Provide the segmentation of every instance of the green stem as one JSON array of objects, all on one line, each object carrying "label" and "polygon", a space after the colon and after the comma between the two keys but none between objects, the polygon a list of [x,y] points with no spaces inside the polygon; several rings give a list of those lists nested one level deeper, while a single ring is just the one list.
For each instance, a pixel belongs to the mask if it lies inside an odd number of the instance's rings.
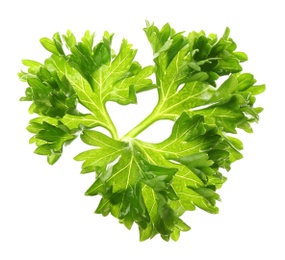
[{"label": "green stem", "polygon": [[113,139],[118,140],[119,138],[117,130],[107,110],[105,105],[103,103],[102,105],[101,112],[103,116],[104,117],[101,117],[105,119],[104,126],[102,125],[104,127],[109,131]]},{"label": "green stem", "polygon": [[107,121],[108,129],[111,134],[113,138],[113,139],[118,140],[119,138],[117,130],[111,118],[110,117],[109,113],[106,110],[106,117]]},{"label": "green stem", "polygon": [[109,118],[110,120],[108,126],[109,126],[108,130],[109,130],[113,138],[113,139],[118,140],[119,138],[117,130],[112,120]]},{"label": "green stem", "polygon": [[142,132],[148,127],[158,120],[159,118],[159,113],[160,107],[158,103],[157,105],[153,110],[147,117],[131,130],[122,137],[121,139],[132,138],[136,137],[138,135]]}]

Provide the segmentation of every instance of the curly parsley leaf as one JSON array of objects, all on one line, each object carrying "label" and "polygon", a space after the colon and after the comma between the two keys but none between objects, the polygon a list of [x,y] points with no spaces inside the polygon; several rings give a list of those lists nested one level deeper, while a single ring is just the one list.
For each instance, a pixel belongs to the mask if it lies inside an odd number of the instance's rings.
[{"label": "curly parsley leaf", "polygon": [[[62,129],[67,135],[72,134],[75,140],[76,133],[80,133],[82,129],[100,126],[106,128],[114,138],[118,138],[117,131],[109,115],[105,105],[107,101],[114,101],[124,105],[132,103],[136,103],[136,93],[150,89],[154,87],[151,80],[148,77],[153,73],[153,66],[142,68],[140,64],[134,60],[136,52],[126,40],[123,40],[118,54],[114,56],[111,47],[112,34],[105,33],[102,41],[93,47],[94,34],[91,35],[88,30],[83,37],[81,42],[77,42],[73,34],[69,30],[62,40],[58,33],[54,35],[52,40],[45,38],[41,39],[41,43],[46,49],[52,53],[51,57],[45,60],[44,64],[24,59],[23,64],[28,67],[28,72],[23,72],[19,73],[20,79],[27,82],[29,86],[26,90],[26,95],[20,100],[32,102],[29,112],[38,114],[40,116],[37,123],[42,125],[45,121],[50,124],[55,128],[59,128],[63,125]],[[62,152],[63,147],[66,142],[62,138],[60,142],[56,141],[57,145],[49,145],[55,142],[50,140],[40,134],[44,126],[38,126],[34,139],[39,147],[44,145],[45,153],[48,157],[48,162],[52,164],[56,162],[54,155],[56,152],[58,160]],[[91,112],[87,114],[83,113],[77,108],[78,102]],[[69,54],[64,53],[63,41],[65,41]],[[34,123],[32,119],[31,126],[27,129],[34,128]]]},{"label": "curly parsley leaf", "polygon": [[[241,63],[247,60],[247,54],[237,51],[237,45],[229,36],[230,31],[227,27],[220,40],[216,34],[206,35],[204,31],[188,33],[177,32],[167,24],[160,29],[149,22],[144,30],[153,50],[154,58],[154,66],[143,67],[135,60],[136,50],[124,39],[117,54],[112,48],[113,34],[105,32],[101,41],[96,44],[94,35],[87,31],[79,42],[70,30],[64,35],[54,34],[52,39],[43,38],[39,41],[51,55],[42,63],[23,59],[23,64],[28,67],[27,72],[20,72],[18,77],[28,85],[22,101],[32,102],[28,112],[37,114],[37,117],[31,120],[27,129],[34,135],[29,141],[37,146],[35,153],[47,156],[48,163],[53,164],[59,159],[65,147],[80,135],[82,141],[92,148],[79,153],[74,159],[82,162],[82,173],[95,173],[96,177],[94,182],[85,193],[89,196],[102,196],[95,212],[104,216],[111,214],[129,229],[136,223],[139,228],[141,242],[158,234],[165,240],[178,240],[181,231],[187,231],[191,228],[181,218],[186,211],[193,211],[197,207],[213,214],[218,213],[217,201],[221,200],[216,190],[221,188],[226,179],[223,175],[224,170],[229,171],[232,163],[242,158],[243,143],[234,136],[240,129],[252,133],[251,123],[258,122],[262,108],[255,106],[256,96],[265,90],[265,85],[257,85],[254,76],[249,73],[242,73]],[[141,122],[122,137],[118,136],[117,130],[106,108],[106,102],[116,102],[121,105],[133,104],[137,102],[137,94],[152,89],[158,93],[158,101],[152,112]],[[140,140],[137,136],[156,121],[165,119],[173,120],[173,128],[168,138],[158,143],[151,143]],[[102,127],[109,131],[109,136],[99,131],[96,127]],[[82,112],[81,106],[85,107],[88,112]],[[155,78],[154,82],[149,77],[154,74]]]}]

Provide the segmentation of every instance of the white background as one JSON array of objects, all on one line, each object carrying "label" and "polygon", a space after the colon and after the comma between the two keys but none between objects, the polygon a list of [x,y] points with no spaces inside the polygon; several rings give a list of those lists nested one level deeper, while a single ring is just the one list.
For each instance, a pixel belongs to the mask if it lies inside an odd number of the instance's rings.
[{"label": "white background", "polygon": [[[195,1],[169,0],[119,1],[58,1],[9,0],[0,2],[0,106],[1,116],[0,131],[1,135],[0,178],[0,260],[25,259],[33,260],[60,259],[169,259],[180,258],[200,260],[270,259],[279,260],[285,259],[284,174],[284,100],[285,96],[284,75],[285,65],[284,10],[281,5],[282,1],[229,1],[213,0]],[[109,215],[106,219],[93,213],[99,199],[84,196],[85,191],[93,181],[94,175],[79,175],[81,164],[71,159],[80,151],[79,141],[68,147],[57,165],[49,166],[44,157],[33,154],[34,147],[27,142],[31,135],[25,129],[30,118],[27,112],[28,104],[17,101],[24,93],[25,85],[19,81],[16,74],[22,69],[21,60],[25,58],[42,61],[48,53],[40,46],[39,39],[43,37],[50,37],[56,32],[65,33],[69,28],[79,37],[88,29],[96,32],[99,40],[104,29],[115,33],[115,44],[125,37],[139,50],[137,58],[144,66],[152,62],[152,54],[143,31],[146,19],[156,23],[159,27],[168,22],[178,31],[203,30],[207,33],[215,33],[222,34],[226,26],[230,27],[232,37],[238,45],[238,50],[247,52],[250,60],[244,64],[245,71],[253,73],[260,83],[266,83],[267,91],[259,98],[257,103],[265,108],[259,124],[254,125],[254,135],[240,135],[244,143],[244,159],[234,164],[231,171],[227,174],[228,180],[219,193],[222,197],[219,215],[210,215],[199,210],[185,214],[184,219],[193,228],[190,232],[182,233],[179,241],[166,243],[158,237],[142,243],[138,241],[138,232],[135,226],[130,232]],[[112,112],[115,122],[120,124],[119,129],[121,134],[141,119],[137,116],[147,113],[155,99],[150,99],[148,94],[139,96],[142,106],[133,106],[120,110],[116,107]]]}]

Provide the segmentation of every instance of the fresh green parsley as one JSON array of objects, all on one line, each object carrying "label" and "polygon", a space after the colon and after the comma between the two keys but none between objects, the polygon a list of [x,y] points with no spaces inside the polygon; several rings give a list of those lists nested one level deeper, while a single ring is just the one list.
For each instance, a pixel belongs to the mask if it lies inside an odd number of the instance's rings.
[{"label": "fresh green parsley", "polygon": [[[242,142],[235,137],[238,128],[252,133],[251,123],[257,122],[262,108],[254,107],[256,96],[265,90],[265,85],[257,85],[254,76],[249,73],[242,73],[241,63],[248,59],[245,53],[236,51],[237,45],[229,36],[228,27],[220,39],[215,33],[207,36],[204,32],[178,33],[166,23],[161,29],[147,22],[145,32],[153,51],[154,64],[143,68],[135,59],[136,51],[124,38],[117,54],[112,48],[113,34],[105,32],[101,41],[94,43],[94,35],[87,31],[79,42],[69,30],[64,36],[56,32],[52,38],[41,38],[40,43],[52,54],[42,63],[30,60],[23,60],[23,64],[28,67],[26,72],[20,72],[18,77],[28,85],[25,95],[21,100],[32,102],[28,112],[38,115],[29,122],[28,130],[33,135],[30,141],[36,145],[35,153],[47,156],[48,164],[54,164],[61,156],[65,146],[71,143],[79,136],[84,143],[90,145],[92,149],[80,152],[74,159],[82,162],[82,173],[95,173],[96,177],[94,182],[85,193],[90,196],[99,195],[101,200],[95,212],[106,216],[110,213],[129,229],[134,223],[138,224],[141,242],[158,234],[165,240],[178,240],[181,231],[187,231],[191,228],[181,218],[184,212],[194,210],[198,207],[210,213],[219,213],[216,203],[220,198],[216,191],[222,186],[226,179],[222,174],[223,169],[229,171],[232,162],[242,158]],[[123,136],[119,136],[116,128],[106,108],[106,102],[113,101],[121,105],[136,104],[138,93],[149,90],[158,92],[158,102],[149,116]],[[174,124],[170,136],[162,142],[151,143],[135,138],[153,123],[163,119],[173,120]],[[109,131],[109,136],[99,131],[97,127],[102,127]],[[88,113],[81,112],[78,103],[88,109]],[[155,80],[150,79],[154,73]]]}]

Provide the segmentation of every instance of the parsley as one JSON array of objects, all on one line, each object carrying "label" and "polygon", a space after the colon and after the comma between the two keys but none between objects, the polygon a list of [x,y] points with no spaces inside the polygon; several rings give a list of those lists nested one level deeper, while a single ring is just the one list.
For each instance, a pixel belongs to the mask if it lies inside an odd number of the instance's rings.
[{"label": "parsley", "polygon": [[[53,54],[42,63],[23,59],[23,64],[28,67],[27,72],[19,72],[19,78],[28,84],[25,96],[20,100],[32,102],[29,111],[39,116],[31,120],[27,129],[34,135],[29,141],[37,146],[35,153],[47,156],[49,164],[53,164],[60,158],[64,146],[71,143],[80,135],[83,142],[93,147],[91,150],[83,151],[74,158],[78,161],[83,161],[82,173],[96,172],[96,180],[86,192],[88,196],[100,195],[102,198],[95,212],[105,216],[110,213],[130,229],[135,221],[139,228],[141,241],[151,238],[158,234],[165,240],[178,240],[181,231],[186,231],[191,228],[180,218],[185,211],[191,211],[198,207],[210,213],[219,213],[215,202],[220,199],[216,191],[226,180],[220,169],[230,170],[230,164],[241,158],[242,142],[232,135],[237,133],[237,128],[252,133],[251,123],[258,121],[262,108],[254,107],[255,96],[265,90],[265,85],[257,85],[253,75],[248,73],[242,73],[241,62],[248,60],[245,53],[236,51],[236,44],[229,36],[228,27],[220,40],[214,33],[207,36],[204,32],[178,33],[167,24],[160,29],[148,22],[145,31],[154,53],[154,66],[142,67],[135,59],[136,51],[124,38],[117,55],[111,47],[113,34],[105,32],[101,41],[95,45],[94,35],[87,31],[79,42],[69,30],[66,35],[54,34],[53,39],[41,38],[41,45]],[[137,103],[136,94],[152,89],[157,91],[159,99],[151,114],[124,136],[119,136],[106,108],[106,103],[112,101],[124,105]],[[164,141],[157,143],[147,143],[135,137],[156,121],[164,119],[174,120],[174,124],[170,136]],[[95,129],[99,126],[109,131],[109,136]],[[89,113],[81,112],[78,103],[88,109]],[[155,74],[155,83],[149,78]],[[220,78],[222,84],[216,84]]]}]

